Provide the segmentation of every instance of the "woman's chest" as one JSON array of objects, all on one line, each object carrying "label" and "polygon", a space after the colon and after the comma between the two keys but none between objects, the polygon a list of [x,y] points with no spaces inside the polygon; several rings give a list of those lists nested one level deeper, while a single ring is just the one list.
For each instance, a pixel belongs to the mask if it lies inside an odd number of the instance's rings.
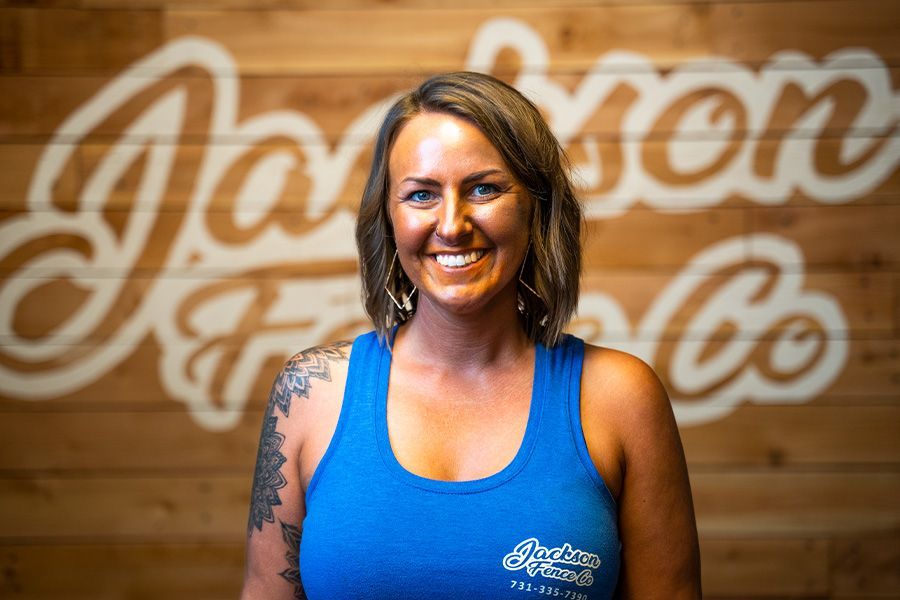
[{"label": "woman's chest", "polygon": [[521,482],[513,481],[492,490],[460,494],[446,491],[434,493],[403,485],[379,486],[376,479],[364,483],[365,494],[333,494],[323,488],[321,498],[311,506],[303,527],[302,576],[310,597],[423,598],[507,598],[527,600],[541,594],[575,600],[606,600],[615,588],[619,567],[619,545],[615,510],[596,494],[596,490],[565,477],[528,482],[527,473]]},{"label": "woman's chest", "polygon": [[453,480],[467,480],[483,478],[499,471],[511,462],[521,445],[528,421],[531,404],[531,382],[499,382],[470,386],[449,385],[438,382],[418,381],[413,384],[397,385],[390,389],[387,399],[386,421],[390,446],[399,463],[411,472],[430,479]]}]

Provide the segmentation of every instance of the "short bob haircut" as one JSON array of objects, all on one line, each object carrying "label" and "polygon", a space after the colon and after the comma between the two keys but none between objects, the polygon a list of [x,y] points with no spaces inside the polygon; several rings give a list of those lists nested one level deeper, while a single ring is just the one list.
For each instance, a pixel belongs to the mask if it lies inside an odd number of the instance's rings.
[{"label": "short bob haircut", "polygon": [[390,189],[389,155],[400,130],[413,117],[422,113],[445,113],[464,119],[477,127],[494,145],[515,177],[535,201],[531,222],[530,249],[523,265],[521,278],[528,286],[519,285],[519,306],[522,325],[531,340],[552,348],[558,341],[563,329],[574,313],[578,300],[581,265],[581,239],[582,213],[570,179],[568,161],[562,148],[535,106],[514,88],[489,75],[471,72],[458,72],[434,76],[400,98],[388,111],[376,138],[372,165],[362,197],[356,228],[356,238],[360,259],[364,307],[382,340],[388,337],[392,327],[413,315],[418,296],[413,294],[411,311],[400,310],[384,289],[390,271],[392,291],[410,285],[398,263],[392,267],[396,249],[388,209]]}]

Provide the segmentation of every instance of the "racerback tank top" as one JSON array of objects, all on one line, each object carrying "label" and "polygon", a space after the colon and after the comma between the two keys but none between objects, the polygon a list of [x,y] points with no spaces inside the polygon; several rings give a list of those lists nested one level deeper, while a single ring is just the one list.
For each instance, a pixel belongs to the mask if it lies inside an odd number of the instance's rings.
[{"label": "racerback tank top", "polygon": [[478,480],[450,481],[428,479],[406,470],[393,455],[387,428],[387,394],[391,360],[390,350],[371,333],[358,337],[353,344],[343,402],[335,433],[307,488],[300,554],[301,577],[307,596],[313,600],[339,598],[392,599],[538,599],[605,600],[612,597],[619,573],[620,553],[616,505],[589,456],[581,428],[579,408],[583,341],[568,335],[553,349],[537,345],[531,405],[523,440],[513,460],[499,472]]}]

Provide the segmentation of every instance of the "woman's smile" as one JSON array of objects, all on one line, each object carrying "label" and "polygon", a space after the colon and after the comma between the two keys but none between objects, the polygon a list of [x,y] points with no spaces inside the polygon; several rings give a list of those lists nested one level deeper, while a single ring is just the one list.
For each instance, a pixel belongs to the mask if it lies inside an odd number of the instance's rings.
[{"label": "woman's smile", "polygon": [[458,269],[469,266],[479,261],[485,254],[485,250],[472,250],[474,251],[463,253],[440,253],[434,255],[435,259],[441,266],[453,269]]}]

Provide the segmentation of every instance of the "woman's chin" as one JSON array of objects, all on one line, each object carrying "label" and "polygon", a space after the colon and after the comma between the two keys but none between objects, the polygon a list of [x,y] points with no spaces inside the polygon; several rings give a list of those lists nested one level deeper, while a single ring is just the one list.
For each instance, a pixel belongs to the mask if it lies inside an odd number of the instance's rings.
[{"label": "woman's chin", "polygon": [[432,295],[425,293],[420,298],[420,307],[425,303],[429,305],[427,310],[432,310],[446,314],[457,316],[468,316],[488,314],[496,315],[497,311],[491,309],[500,303],[511,306],[510,314],[514,315],[515,301],[509,302],[501,302],[499,294],[487,294],[482,292],[461,290],[455,293],[445,289],[440,294]]}]

